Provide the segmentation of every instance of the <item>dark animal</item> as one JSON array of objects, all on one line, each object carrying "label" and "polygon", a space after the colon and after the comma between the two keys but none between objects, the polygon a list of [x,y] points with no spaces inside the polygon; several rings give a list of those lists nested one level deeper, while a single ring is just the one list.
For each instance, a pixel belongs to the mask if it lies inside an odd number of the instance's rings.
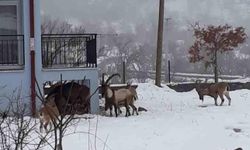
[{"label": "dark animal", "polygon": [[89,112],[90,104],[90,91],[89,87],[85,86],[86,85],[81,85],[77,83],[72,81],[72,82],[58,84],[55,86],[53,88],[48,94],[46,99],[50,99],[49,98],[54,96],[56,105],[61,115],[62,114],[80,114],[87,113]]},{"label": "dark animal", "polygon": [[196,86],[196,90],[199,96],[199,99],[203,101],[204,101],[204,96],[207,95],[213,97],[215,102],[215,105],[218,106],[217,100],[218,96],[220,97],[221,101],[220,106],[222,106],[224,102],[224,96],[223,98],[224,94],[228,100],[228,105],[231,105],[231,99],[229,95],[229,87],[228,83],[222,82],[218,83],[207,84],[201,85],[200,83]]}]

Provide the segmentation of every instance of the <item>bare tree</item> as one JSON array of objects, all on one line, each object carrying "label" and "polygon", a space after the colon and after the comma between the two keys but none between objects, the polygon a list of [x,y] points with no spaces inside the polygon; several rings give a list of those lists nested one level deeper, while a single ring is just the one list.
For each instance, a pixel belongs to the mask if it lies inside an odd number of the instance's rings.
[{"label": "bare tree", "polygon": [[[46,59],[43,65],[48,66],[52,66],[56,59],[63,59],[64,61],[75,60],[83,59],[84,56],[82,56],[83,47],[82,46],[85,41],[84,41],[79,34],[83,34],[85,33],[85,29],[83,25],[76,26],[66,21],[64,21],[57,19],[53,19],[47,16],[43,16],[42,20],[41,31],[44,37],[46,35],[46,39],[41,42],[45,42],[46,48],[44,52],[46,56],[51,56],[49,57],[45,57]],[[67,53],[67,57],[62,57],[62,54],[64,54]],[[63,36],[63,38],[58,39],[57,36]]]},{"label": "bare tree", "polygon": [[[75,116],[74,110],[70,115],[64,115],[59,116],[56,120],[52,120],[53,127],[49,131],[45,133],[40,132],[38,128],[38,119],[29,116],[29,111],[24,99],[22,99],[21,95],[21,91],[20,89],[16,91],[13,91],[12,95],[4,97],[9,101],[9,105],[4,110],[0,110],[0,149],[7,150],[22,150],[27,149],[38,150],[43,148],[57,150],[62,150],[63,140],[64,137],[69,135],[76,134],[87,134],[90,136],[94,136],[96,140],[104,142],[94,133],[87,132],[67,131],[72,126],[77,126],[81,118],[87,119],[91,119],[91,117]],[[44,102],[46,101],[42,98],[43,94],[39,90],[39,98]],[[97,90],[88,98],[91,98],[98,90]],[[105,145],[104,147],[107,147],[106,142]],[[96,131],[97,133],[97,126]],[[96,147],[96,141],[95,142]]]},{"label": "bare tree", "polygon": [[[53,146],[50,144],[51,142],[47,140],[46,143],[49,143],[54,150],[63,150],[63,139],[69,127],[73,126],[77,126],[81,118],[90,119],[84,117],[78,116],[75,115],[78,114],[78,109],[79,105],[83,105],[85,106],[80,106],[80,108],[85,108],[86,106],[88,107],[92,96],[97,92],[99,88],[96,89],[92,94],[87,96],[84,102],[85,103],[82,103],[83,99],[80,103],[78,99],[74,99],[73,103],[72,100],[72,96],[76,96],[73,94],[80,94],[82,93],[76,93],[73,88],[74,82],[68,82],[70,83],[70,87],[66,93],[68,93],[68,94],[65,98],[65,93],[61,93],[63,92],[63,87],[67,84],[66,81],[62,81],[62,76],[57,86],[51,88],[58,88],[59,90],[59,94],[58,91],[53,95],[54,99],[58,99],[60,103],[61,102],[65,101],[66,102],[64,106],[60,112],[60,116],[56,116],[56,120],[52,120],[53,127],[54,128],[48,132],[54,133],[53,134]],[[37,96],[41,101],[43,105],[47,103],[47,99],[44,99],[43,93],[42,92],[38,85],[38,82],[36,82],[38,89]],[[76,87],[79,88],[79,92],[81,92],[82,87]],[[83,80],[84,82],[85,78],[85,76]],[[53,115],[55,114],[51,114],[49,115]]]},{"label": "bare tree", "polygon": [[42,20],[41,29],[42,34],[83,34],[87,31],[85,31],[85,27],[83,25],[77,26],[70,23],[69,22],[58,19],[54,19],[47,16],[42,16]]},{"label": "bare tree", "polygon": [[37,150],[43,147],[43,140],[49,138],[48,134],[42,135],[36,133],[39,133],[37,127],[37,120],[31,117],[30,117],[28,108],[24,101],[21,97],[21,89],[16,90],[18,91],[13,91],[12,95],[5,97],[8,101],[8,105],[5,110],[1,110],[0,127],[0,148],[6,150],[15,150],[32,149]]}]

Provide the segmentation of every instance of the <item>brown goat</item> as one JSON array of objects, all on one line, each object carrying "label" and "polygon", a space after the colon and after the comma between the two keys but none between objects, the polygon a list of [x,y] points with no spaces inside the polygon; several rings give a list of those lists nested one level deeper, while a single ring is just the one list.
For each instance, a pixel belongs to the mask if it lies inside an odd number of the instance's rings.
[{"label": "brown goat", "polygon": [[121,76],[118,74],[112,74],[106,81],[105,83],[104,79],[104,75],[106,74],[102,74],[102,78],[101,93],[103,98],[104,96],[105,100],[105,110],[106,112],[108,108],[110,111],[110,116],[114,116],[112,115],[113,101],[113,92],[109,86],[108,84],[109,80],[112,80],[110,79],[116,76],[120,76],[119,77]]},{"label": "brown goat", "polygon": [[215,105],[218,106],[217,100],[218,96],[220,97],[221,101],[220,106],[222,106],[224,102],[224,96],[223,98],[224,94],[228,100],[228,105],[231,105],[231,99],[229,95],[229,87],[228,83],[222,82],[219,83],[207,84],[206,84],[202,86],[203,85],[198,84],[198,87],[197,85],[196,90],[199,96],[200,100],[204,101],[204,95],[207,95],[213,97],[215,102]]},{"label": "brown goat", "polygon": [[58,120],[59,112],[55,103],[54,99],[51,96],[50,99],[43,105],[45,106],[42,106],[39,112],[40,126],[40,130],[42,133],[43,128],[48,132],[47,126],[49,125],[47,124],[50,124],[50,128],[52,127],[52,123],[56,122],[57,118]]},{"label": "brown goat", "polygon": [[110,116],[112,116],[112,108],[114,105],[116,117],[118,116],[118,109],[121,113],[120,108],[120,106],[125,106],[126,108],[126,116],[130,116],[131,115],[129,110],[129,106],[131,106],[133,109],[133,115],[135,110],[138,116],[137,108],[134,106],[134,102],[133,97],[134,97],[132,93],[129,89],[126,89],[112,90],[108,84],[108,82],[112,77],[117,76],[121,76],[118,74],[113,74],[107,79],[105,83],[104,82],[103,80],[102,85],[102,94],[105,98],[105,111],[108,109],[110,109]]},{"label": "brown goat", "polygon": [[131,106],[133,110],[133,114],[132,112],[133,116],[135,111],[138,116],[138,112],[137,109],[134,105],[134,96],[129,89],[120,89],[118,90],[114,90],[113,93],[114,97],[113,95],[113,103],[115,108],[116,114],[117,116],[117,108],[118,110],[120,106],[125,106],[126,108],[126,116],[130,116],[131,115],[129,110],[129,106]]},{"label": "brown goat", "polygon": [[131,115],[129,110],[129,106],[131,106],[133,109],[133,115],[135,110],[137,115],[138,115],[137,109],[134,105],[134,101],[133,97],[134,97],[130,90],[126,89],[112,90],[109,88],[108,87],[107,92],[105,104],[105,110],[110,109],[110,114],[112,117],[112,107],[114,106],[116,117],[118,116],[118,109],[120,112],[120,107],[123,106],[126,108],[126,115],[124,116],[129,116]]}]

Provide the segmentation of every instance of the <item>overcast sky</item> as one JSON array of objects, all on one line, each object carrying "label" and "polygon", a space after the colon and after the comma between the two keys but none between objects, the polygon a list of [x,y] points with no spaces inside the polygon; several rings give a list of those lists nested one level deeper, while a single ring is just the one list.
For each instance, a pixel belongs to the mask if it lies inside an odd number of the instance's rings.
[{"label": "overcast sky", "polygon": [[[67,20],[74,24],[80,24],[84,22],[103,23],[104,21],[110,23],[118,23],[122,25],[125,31],[132,24],[136,24],[157,22],[157,16],[158,0],[71,0],[41,0],[41,14]],[[204,24],[213,23],[225,23],[244,26],[248,29],[250,22],[249,23],[250,9],[250,0],[166,0],[165,9],[165,18],[169,17],[183,23],[183,25],[187,25],[189,23],[193,23],[194,21],[198,21]]]}]

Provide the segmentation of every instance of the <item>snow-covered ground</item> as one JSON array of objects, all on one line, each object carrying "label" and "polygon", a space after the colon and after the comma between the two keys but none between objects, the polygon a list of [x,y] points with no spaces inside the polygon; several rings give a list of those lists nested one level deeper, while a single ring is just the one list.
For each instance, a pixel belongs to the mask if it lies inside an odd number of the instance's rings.
[{"label": "snow-covered ground", "polygon": [[[69,129],[78,133],[65,137],[64,142],[64,149],[67,150],[139,150],[233,150],[241,146],[245,150],[250,150],[250,90],[240,90],[229,92],[232,99],[232,105],[228,106],[227,100],[225,100],[224,106],[214,106],[213,98],[205,97],[204,103],[201,103],[195,90],[189,92],[179,93],[172,90],[167,87],[159,88],[149,83],[139,84],[137,91],[140,99],[136,101],[136,106],[141,106],[147,109],[147,112],[142,112],[137,116],[124,117],[124,113],[118,117],[109,117],[107,111],[107,116],[96,116],[92,119],[88,120],[84,120],[76,127]],[[234,132],[238,129],[241,132]],[[93,135],[85,133],[91,132]]]}]

